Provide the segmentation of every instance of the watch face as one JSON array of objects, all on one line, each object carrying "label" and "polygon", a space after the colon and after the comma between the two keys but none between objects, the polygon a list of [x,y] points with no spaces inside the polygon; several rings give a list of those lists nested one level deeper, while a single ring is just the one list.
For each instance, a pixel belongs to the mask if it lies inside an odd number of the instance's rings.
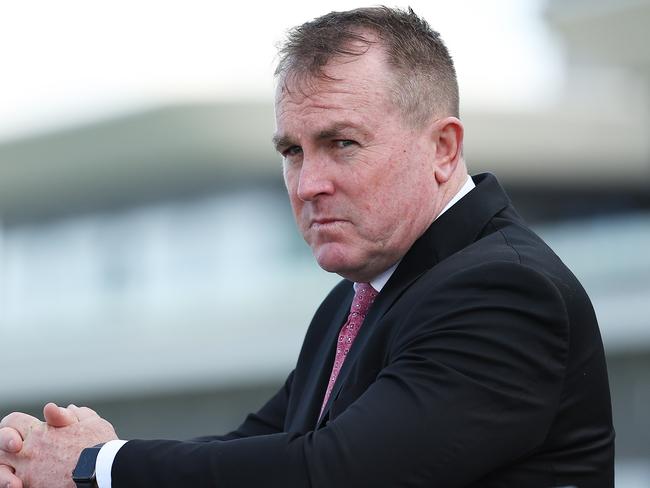
[{"label": "watch face", "polygon": [[72,475],[74,481],[85,481],[94,480],[95,478],[96,460],[99,449],[97,448],[85,448],[82,452]]}]

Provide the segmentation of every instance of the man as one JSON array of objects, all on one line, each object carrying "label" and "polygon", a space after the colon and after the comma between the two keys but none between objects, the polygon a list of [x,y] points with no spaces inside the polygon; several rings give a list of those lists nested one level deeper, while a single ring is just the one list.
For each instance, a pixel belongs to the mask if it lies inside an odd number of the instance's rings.
[{"label": "man", "polygon": [[118,441],[111,425],[88,408],[45,406],[45,422],[14,412],[0,423],[0,485],[11,487],[74,486],[69,473],[74,469],[82,487],[85,462],[97,468],[99,486],[332,487],[493,487],[613,487],[613,429],[604,355],[595,316],[584,290],[555,254],[523,224],[493,175],[469,177],[462,154],[463,127],[458,117],[458,92],[452,60],[438,35],[413,13],[381,7],[328,14],[291,31],[277,70],[275,147],[283,156],[284,177],[297,224],[320,266],[345,278],[322,302],[308,330],[298,362],[282,389],[233,433],[190,441]]}]

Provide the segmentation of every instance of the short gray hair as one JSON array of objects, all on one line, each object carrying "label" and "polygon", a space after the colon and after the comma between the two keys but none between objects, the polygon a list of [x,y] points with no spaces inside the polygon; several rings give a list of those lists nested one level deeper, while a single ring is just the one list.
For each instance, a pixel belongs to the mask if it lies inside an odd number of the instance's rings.
[{"label": "short gray hair", "polygon": [[424,123],[433,116],[459,116],[459,98],[456,74],[452,59],[438,32],[432,30],[426,21],[415,14],[412,9],[403,10],[380,6],[382,7],[361,8],[343,12],[332,12],[293,28],[288,33],[286,41],[280,46],[278,64],[275,73],[285,83],[288,76],[326,78],[323,69],[334,57],[357,56],[363,55],[374,42],[368,38],[368,32],[376,35],[387,56],[387,61],[395,76],[391,91],[392,100],[409,121],[415,124]]}]

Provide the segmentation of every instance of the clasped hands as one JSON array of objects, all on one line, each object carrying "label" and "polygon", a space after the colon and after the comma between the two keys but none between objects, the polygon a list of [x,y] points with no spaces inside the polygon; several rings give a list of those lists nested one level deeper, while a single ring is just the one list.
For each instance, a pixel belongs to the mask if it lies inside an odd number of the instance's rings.
[{"label": "clasped hands", "polygon": [[118,439],[113,426],[89,408],[71,405],[65,409],[53,403],[48,403],[44,408],[44,422],[27,414],[15,412],[8,415],[0,422],[0,488],[75,488],[71,475],[83,448]]}]

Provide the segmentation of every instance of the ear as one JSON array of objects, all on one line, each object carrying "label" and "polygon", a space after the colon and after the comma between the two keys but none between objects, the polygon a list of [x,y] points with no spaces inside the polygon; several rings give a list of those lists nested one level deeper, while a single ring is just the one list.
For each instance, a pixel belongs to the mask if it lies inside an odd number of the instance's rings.
[{"label": "ear", "polygon": [[431,133],[435,143],[435,149],[434,172],[438,184],[442,184],[448,181],[454,173],[462,156],[462,149],[464,133],[464,128],[462,123],[457,117],[446,117],[441,119],[436,120],[433,124]]}]

